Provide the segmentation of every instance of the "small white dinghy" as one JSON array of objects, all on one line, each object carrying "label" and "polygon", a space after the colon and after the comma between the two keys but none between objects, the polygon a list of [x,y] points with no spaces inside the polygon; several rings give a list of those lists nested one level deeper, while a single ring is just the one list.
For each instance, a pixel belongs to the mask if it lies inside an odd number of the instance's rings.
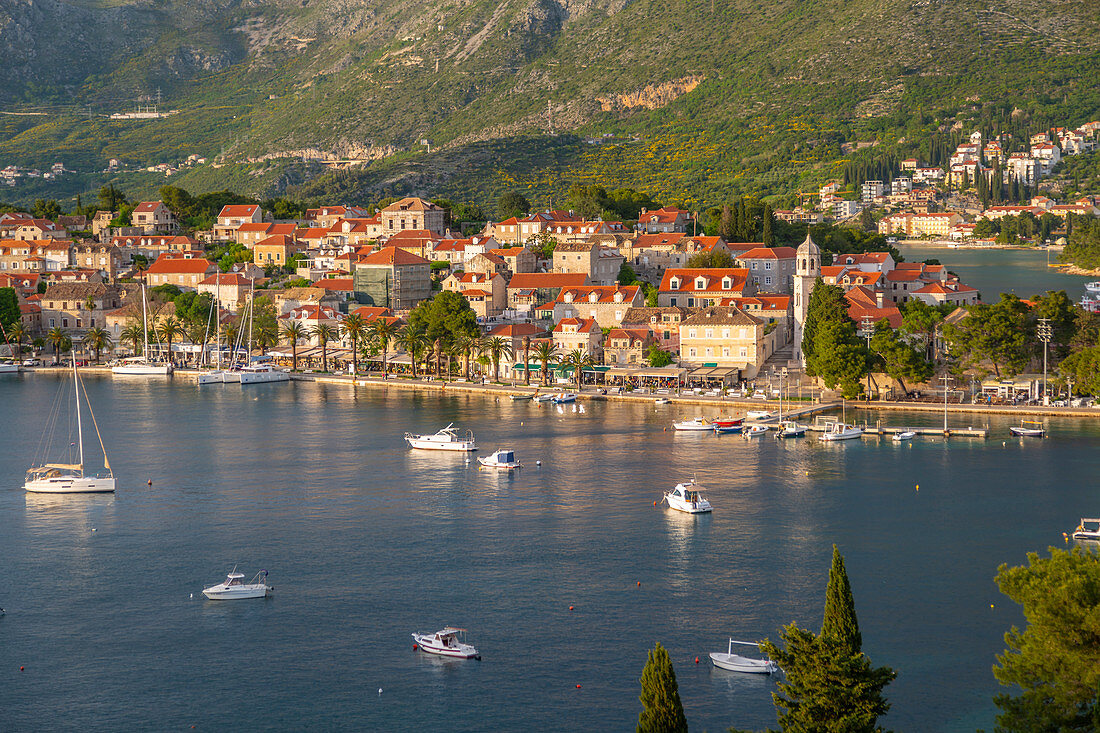
[{"label": "small white dinghy", "polygon": [[670,404],[670,400],[667,398],[661,397],[654,400],[654,405],[659,405]]},{"label": "small white dinghy", "polygon": [[732,645],[738,644],[758,647],[756,643],[737,641],[730,638],[727,653],[710,653],[709,656],[716,667],[731,671],[755,674],[772,674],[779,670],[778,665],[770,659],[759,659],[746,657],[732,653]]},{"label": "small white dinghy", "polygon": [[697,417],[690,420],[677,422],[673,423],[674,430],[679,431],[712,431],[714,428],[714,424],[702,417]]},{"label": "small white dinghy", "polygon": [[478,457],[478,462],[482,467],[510,471],[516,469],[521,468],[521,463],[516,459],[514,451],[510,449],[500,449],[485,457]]},{"label": "small white dinghy", "polygon": [[1023,420],[1020,426],[1011,426],[1009,429],[1013,435],[1021,437],[1045,437],[1045,427],[1041,421]]},{"label": "small white dinghy", "polygon": [[537,393],[530,398],[534,402],[547,402],[553,399],[554,395],[550,393]]},{"label": "small white dinghy", "polygon": [[910,430],[906,430],[894,434],[892,440],[895,442],[901,442],[910,440],[917,436],[917,432]]},{"label": "small white dinghy", "polygon": [[751,426],[743,433],[746,438],[760,437],[768,432],[769,428],[765,425],[756,424]]},{"label": "small white dinghy", "polygon": [[[416,647],[425,652],[441,656],[465,659],[481,659],[480,654],[475,647],[465,642],[465,629],[447,627],[433,634],[421,634],[417,632],[412,634]],[[461,634],[462,640],[458,640]]]},{"label": "small white dinghy", "polygon": [[712,512],[712,506],[709,501],[700,494],[700,488],[694,479],[678,484],[673,490],[665,493],[663,499],[671,509],[691,514]]},{"label": "small white dinghy", "polygon": [[233,570],[222,583],[203,589],[203,593],[209,600],[225,600],[259,598],[265,597],[274,589],[266,584],[268,572],[264,570],[260,570],[250,583],[243,583],[244,575]]},{"label": "small white dinghy", "polygon": [[557,394],[552,397],[552,402],[556,404],[566,404],[576,402],[576,395],[568,392],[563,392]]},{"label": "small white dinghy", "polygon": [[749,420],[765,420],[773,417],[773,413],[768,410],[761,410],[757,409],[755,410],[747,410],[745,417]]}]

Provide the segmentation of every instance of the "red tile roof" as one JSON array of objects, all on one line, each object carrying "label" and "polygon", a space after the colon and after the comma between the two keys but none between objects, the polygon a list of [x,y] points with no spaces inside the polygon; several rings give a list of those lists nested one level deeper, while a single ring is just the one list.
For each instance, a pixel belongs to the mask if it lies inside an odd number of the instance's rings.
[{"label": "red tile roof", "polygon": [[162,255],[153,263],[149,267],[145,272],[151,274],[205,274],[214,264],[204,258],[197,258],[189,259],[178,257],[166,257]]},{"label": "red tile roof", "polygon": [[250,217],[259,211],[259,205],[225,205],[218,215],[218,219],[227,218]]},{"label": "red tile roof", "polygon": [[796,252],[795,248],[787,247],[768,248],[766,247],[755,247],[738,255],[738,259],[768,259],[772,260],[785,259],[794,259]]},{"label": "red tile roof", "polygon": [[373,265],[406,265],[429,264],[428,260],[394,246],[386,246],[379,250],[370,254],[358,262],[360,264]]},{"label": "red tile roof", "polygon": [[518,273],[513,276],[508,285],[508,290],[521,289],[535,290],[542,288],[552,288],[579,287],[585,285],[588,279],[586,274],[538,273]]},{"label": "red tile roof", "polygon": [[[659,290],[664,291],[687,292],[728,292],[741,291],[745,286],[750,272],[744,268],[669,268],[665,270]],[[722,280],[728,277],[731,282],[729,288],[722,288]],[[696,280],[701,277],[706,281],[701,288],[696,288]],[[677,288],[672,288],[672,282],[674,278],[680,281]]]}]

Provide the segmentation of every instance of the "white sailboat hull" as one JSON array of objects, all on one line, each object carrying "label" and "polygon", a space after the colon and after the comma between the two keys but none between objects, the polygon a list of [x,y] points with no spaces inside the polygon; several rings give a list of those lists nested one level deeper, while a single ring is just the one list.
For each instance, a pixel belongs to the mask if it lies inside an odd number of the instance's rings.
[{"label": "white sailboat hull", "polygon": [[92,477],[58,476],[58,477],[38,479],[27,481],[24,486],[26,492],[41,493],[109,493],[115,491],[116,483],[113,477],[106,478]]},{"label": "white sailboat hull", "polygon": [[213,384],[222,384],[240,381],[236,373],[220,370],[202,373],[198,375],[198,385]]},{"label": "white sailboat hull", "polygon": [[13,373],[19,373],[19,365],[11,363],[0,363],[0,374]]},{"label": "white sailboat hull", "polygon": [[166,364],[154,364],[136,363],[134,364],[125,364],[112,367],[112,373],[119,375],[150,376],[168,376],[171,372],[170,366]]}]

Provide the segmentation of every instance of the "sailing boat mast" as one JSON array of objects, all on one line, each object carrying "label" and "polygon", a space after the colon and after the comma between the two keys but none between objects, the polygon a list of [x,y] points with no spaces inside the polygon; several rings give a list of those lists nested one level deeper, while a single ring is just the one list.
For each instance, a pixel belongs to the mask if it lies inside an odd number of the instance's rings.
[{"label": "sailing boat mast", "polygon": [[75,395],[77,424],[78,432],[78,444],[79,460],[78,464],[81,476],[83,476],[83,454],[82,425],[80,405],[81,396],[80,393],[80,383],[77,374],[75,348],[72,354],[73,374]]},{"label": "sailing boat mast", "polygon": [[221,337],[220,312],[220,267],[216,277],[216,283],[214,309],[214,315],[216,322],[217,333],[216,340],[217,351],[216,364],[217,369],[221,370],[221,345],[220,341]]},{"label": "sailing boat mast", "polygon": [[249,313],[248,345],[248,349],[246,357],[246,365],[251,365],[252,335],[254,320],[254,286],[255,282],[254,278],[251,282],[250,290]]},{"label": "sailing boat mast", "polygon": [[143,326],[143,333],[144,345],[143,358],[146,363],[149,363],[148,323],[147,322],[146,292],[144,280],[143,280],[142,285]]}]

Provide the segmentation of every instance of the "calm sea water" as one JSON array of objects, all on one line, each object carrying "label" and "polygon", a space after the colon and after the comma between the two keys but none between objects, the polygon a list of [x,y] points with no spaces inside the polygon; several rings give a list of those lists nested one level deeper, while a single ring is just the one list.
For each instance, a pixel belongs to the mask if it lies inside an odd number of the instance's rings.
[{"label": "calm sea water", "polygon": [[[999,564],[1024,562],[1026,552],[1062,543],[1061,532],[1097,511],[1094,458],[1100,431],[1093,422],[1059,421],[1048,441],[1008,440],[1005,420],[990,420],[999,437],[987,441],[920,439],[908,445],[869,439],[842,445],[676,433],[664,427],[698,409],[586,403],[583,412],[477,396],[416,394],[309,384],[197,387],[192,383],[86,379],[120,484],[116,496],[48,497],[24,494],[20,483],[59,380],[45,375],[0,379],[6,426],[0,469],[0,684],[0,730],[86,730],[238,728],[420,730],[625,730],[637,722],[639,677],[649,648],[659,640],[671,650],[689,722],[697,730],[774,724],[773,680],[712,669],[705,654],[725,648],[725,639],[773,637],[784,623],[819,627],[832,542],[845,553],[869,656],[900,671],[886,724],[898,730],[949,731],[990,727],[996,685],[990,670],[1006,629],[1022,618],[991,580]],[[409,451],[400,440],[404,431],[432,431],[451,421],[474,430],[483,449],[512,446],[527,466],[513,477],[478,471],[462,457]],[[449,624],[468,627],[484,661],[443,661],[413,651],[409,634]],[[235,565],[249,574],[266,567],[276,594],[268,600],[207,602],[198,593]],[[693,473],[709,487],[715,514],[693,518],[653,507],[662,490]],[[889,420],[937,423],[935,414]]]},{"label": "calm sea water", "polygon": [[[906,261],[917,262],[929,259],[937,259],[960,276],[963,282],[977,288],[986,302],[995,302],[1001,292],[1011,292],[1024,299],[1053,290],[1064,290],[1072,301],[1077,302],[1085,294],[1084,283],[1097,278],[1065,274],[1047,266],[1047,251],[1015,249],[954,249],[913,245],[899,245],[899,249]],[[1057,263],[1060,252],[1050,251],[1050,262]]]}]

